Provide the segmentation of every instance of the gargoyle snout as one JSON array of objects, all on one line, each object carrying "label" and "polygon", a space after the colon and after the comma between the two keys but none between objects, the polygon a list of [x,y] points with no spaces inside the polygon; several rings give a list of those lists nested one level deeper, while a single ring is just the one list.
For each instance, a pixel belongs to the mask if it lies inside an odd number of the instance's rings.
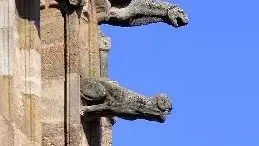
[{"label": "gargoyle snout", "polygon": [[158,108],[162,111],[167,115],[168,113],[169,115],[172,109],[172,104],[167,95],[163,93],[161,93],[156,96],[157,100],[157,104]]},{"label": "gargoyle snout", "polygon": [[170,10],[169,8],[168,15],[170,20],[173,26],[177,28],[178,27],[184,26],[188,24],[189,20],[188,16],[186,14],[178,5],[174,5]]},{"label": "gargoyle snout", "polygon": [[184,26],[188,24],[189,20],[188,16],[182,11],[181,12],[180,10],[179,15],[176,19],[177,19],[178,26],[181,27],[179,26]]}]

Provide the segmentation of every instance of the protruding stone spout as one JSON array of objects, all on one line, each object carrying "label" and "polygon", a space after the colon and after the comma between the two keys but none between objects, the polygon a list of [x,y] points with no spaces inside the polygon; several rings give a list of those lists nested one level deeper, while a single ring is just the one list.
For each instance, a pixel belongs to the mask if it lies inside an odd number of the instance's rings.
[{"label": "protruding stone spout", "polygon": [[99,0],[97,4],[98,19],[101,24],[106,24],[125,27],[129,27],[143,25],[160,22],[166,23],[175,27],[179,27],[184,26],[188,24],[188,17],[184,11],[179,5],[167,3],[168,2],[157,0]]},{"label": "protruding stone spout", "polygon": [[169,99],[166,94],[161,93],[149,98],[120,86],[116,83],[112,81],[108,81],[107,79],[95,78],[86,78],[81,80],[81,98],[86,100],[90,105],[83,105],[81,114],[89,119],[99,117],[107,117],[116,116],[123,119],[130,120],[143,119],[151,121],[155,121],[163,123],[168,115],[172,109],[172,105]]}]

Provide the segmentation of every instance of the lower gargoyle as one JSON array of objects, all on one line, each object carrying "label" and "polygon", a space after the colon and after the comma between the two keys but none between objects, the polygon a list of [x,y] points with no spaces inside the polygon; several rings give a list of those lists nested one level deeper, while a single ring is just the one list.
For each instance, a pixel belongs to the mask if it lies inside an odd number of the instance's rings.
[{"label": "lower gargoyle", "polygon": [[151,121],[155,121],[163,123],[165,121],[166,117],[170,112],[172,110],[172,106],[171,102],[165,94],[161,93],[149,98],[137,93],[120,86],[116,82],[112,81],[102,78],[84,78],[80,80],[81,96],[82,100],[86,100],[88,105],[83,105],[82,108],[81,115],[85,116],[89,119],[99,117],[110,117],[115,116],[123,119],[130,120],[143,119]]}]

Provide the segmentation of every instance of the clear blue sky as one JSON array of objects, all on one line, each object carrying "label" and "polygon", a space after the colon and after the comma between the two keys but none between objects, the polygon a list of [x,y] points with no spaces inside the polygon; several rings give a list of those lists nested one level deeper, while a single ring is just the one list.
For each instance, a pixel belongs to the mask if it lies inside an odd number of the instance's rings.
[{"label": "clear blue sky", "polygon": [[113,145],[116,146],[259,146],[259,27],[259,2],[255,0],[180,0],[174,1],[170,0],[170,2],[178,3],[189,15],[190,19],[189,25],[185,28],[175,29],[165,24],[154,24],[145,26],[130,28],[123,28],[104,25],[102,28],[106,35],[112,37],[112,50],[110,54],[109,74],[112,79],[117,81],[122,85],[148,96],[161,92],[167,93],[174,102],[174,108],[172,113],[164,124],[139,120],[132,122],[119,119],[114,127],[113,134]]}]

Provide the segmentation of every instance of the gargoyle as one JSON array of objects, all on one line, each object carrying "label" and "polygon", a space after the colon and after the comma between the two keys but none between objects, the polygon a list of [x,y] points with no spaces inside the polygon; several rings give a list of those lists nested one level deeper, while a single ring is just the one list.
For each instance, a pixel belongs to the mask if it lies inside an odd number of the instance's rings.
[{"label": "gargoyle", "polygon": [[161,93],[155,96],[149,98],[120,86],[115,82],[102,78],[85,78],[80,80],[81,96],[82,100],[86,100],[88,105],[83,105],[81,115],[86,117],[90,119],[100,117],[110,117],[115,116],[123,119],[130,120],[143,119],[151,121],[155,121],[163,123],[168,115],[172,109],[172,105],[166,94]]},{"label": "gargoyle", "polygon": [[166,2],[155,0],[97,0],[95,1],[96,5],[100,24],[106,24],[118,26],[127,27],[142,25],[150,24],[151,23],[162,22],[166,23],[175,27],[185,26],[188,22],[188,18],[186,14],[184,12],[178,5],[174,5]]}]

